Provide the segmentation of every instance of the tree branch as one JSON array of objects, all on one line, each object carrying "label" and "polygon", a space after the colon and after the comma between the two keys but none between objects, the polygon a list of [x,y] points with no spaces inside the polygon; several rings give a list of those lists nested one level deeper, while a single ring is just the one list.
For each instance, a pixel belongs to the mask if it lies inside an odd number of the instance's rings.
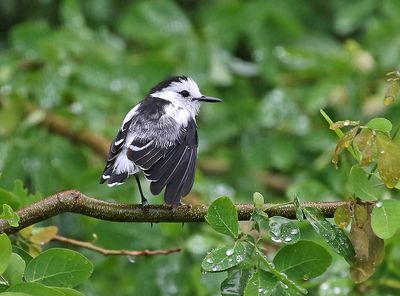
[{"label": "tree branch", "polygon": [[114,255],[142,256],[159,255],[167,255],[173,253],[179,252],[182,250],[179,248],[164,250],[116,250],[106,249],[98,246],[90,242],[86,242],[73,239],[58,235],[56,235],[51,239],[76,246],[94,251],[99,253],[105,256]]},{"label": "tree branch", "polygon": [[[208,207],[205,205],[186,205],[180,206],[173,210],[169,205],[150,205],[145,208],[137,204],[127,204],[108,202],[87,196],[76,190],[67,190],[53,195],[20,210],[16,213],[20,216],[19,227],[11,227],[5,219],[0,219],[0,233],[14,233],[21,229],[54,216],[67,212],[76,213],[103,220],[122,222],[149,222],[153,223],[166,222],[204,222]],[[276,204],[265,204],[266,209],[265,212],[270,216],[282,216],[295,219],[295,206],[291,204],[278,205]],[[332,217],[336,208],[347,203],[344,201],[336,202],[312,202],[302,203],[302,206],[306,206],[319,208],[326,217]],[[238,212],[238,219],[244,221],[249,220],[254,208],[252,204],[237,204],[236,208]]]},{"label": "tree branch", "polygon": [[44,112],[44,117],[40,124],[51,132],[62,136],[68,139],[73,142],[75,142],[90,148],[92,150],[97,154],[106,158],[111,141],[88,130],[84,130],[78,131],[72,129],[70,123],[63,118],[44,109],[38,108],[33,105],[27,105],[27,113],[40,112]]}]

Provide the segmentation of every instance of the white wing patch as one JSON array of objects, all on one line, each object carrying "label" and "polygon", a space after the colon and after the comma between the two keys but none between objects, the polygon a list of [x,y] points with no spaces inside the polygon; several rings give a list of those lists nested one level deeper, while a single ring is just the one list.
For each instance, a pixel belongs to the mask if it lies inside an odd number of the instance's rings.
[{"label": "white wing patch", "polygon": [[119,140],[114,143],[115,146],[119,146],[122,142],[124,142],[125,139],[123,138]]},{"label": "white wing patch", "polygon": [[152,141],[151,141],[147,144],[143,146],[139,147],[132,145],[129,146],[129,150],[130,149],[133,151],[140,151],[150,146],[154,141],[153,139]]}]

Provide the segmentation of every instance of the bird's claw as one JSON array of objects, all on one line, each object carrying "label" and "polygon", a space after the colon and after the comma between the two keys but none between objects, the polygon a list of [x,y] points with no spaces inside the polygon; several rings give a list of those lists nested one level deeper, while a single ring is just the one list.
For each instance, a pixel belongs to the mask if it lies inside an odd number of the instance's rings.
[{"label": "bird's claw", "polygon": [[146,200],[148,199],[142,198],[141,204],[143,208],[143,209],[147,209],[149,206],[149,202]]}]

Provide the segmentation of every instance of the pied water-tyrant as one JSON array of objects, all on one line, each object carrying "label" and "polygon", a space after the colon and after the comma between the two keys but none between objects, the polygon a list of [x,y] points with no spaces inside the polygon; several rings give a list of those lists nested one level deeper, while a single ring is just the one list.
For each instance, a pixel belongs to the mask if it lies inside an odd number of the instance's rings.
[{"label": "pied water-tyrant", "polygon": [[201,102],[221,102],[220,99],[203,95],[195,81],[189,77],[181,76],[175,76],[161,82],[151,89],[148,95],[128,112],[123,121],[120,129],[116,137],[110,146],[107,163],[100,180],[100,184],[106,182],[110,187],[123,184],[130,175],[134,175],[141,195],[142,204],[146,205],[147,201],[143,194],[138,175],[142,171],[147,180],[151,182],[150,187],[151,194],[158,195],[165,187],[164,199],[166,203],[175,207],[179,205],[182,197],[186,196],[192,188],[194,181],[198,144],[197,127],[195,118],[198,113]]}]

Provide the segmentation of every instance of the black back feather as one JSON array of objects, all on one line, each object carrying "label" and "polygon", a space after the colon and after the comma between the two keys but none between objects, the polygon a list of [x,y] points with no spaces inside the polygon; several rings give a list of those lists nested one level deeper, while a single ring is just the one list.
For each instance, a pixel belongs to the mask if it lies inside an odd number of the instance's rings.
[{"label": "black back feather", "polygon": [[165,202],[174,206],[179,205],[181,198],[187,195],[190,191],[193,185],[194,181],[197,153],[198,140],[196,126],[194,120],[190,120],[185,128],[182,129],[180,136],[173,144],[167,147],[158,147],[152,141],[145,143],[137,140],[132,142],[132,148],[128,149],[127,157],[142,169],[147,179],[151,181],[150,189],[153,195],[157,195],[166,187],[164,196]]}]

